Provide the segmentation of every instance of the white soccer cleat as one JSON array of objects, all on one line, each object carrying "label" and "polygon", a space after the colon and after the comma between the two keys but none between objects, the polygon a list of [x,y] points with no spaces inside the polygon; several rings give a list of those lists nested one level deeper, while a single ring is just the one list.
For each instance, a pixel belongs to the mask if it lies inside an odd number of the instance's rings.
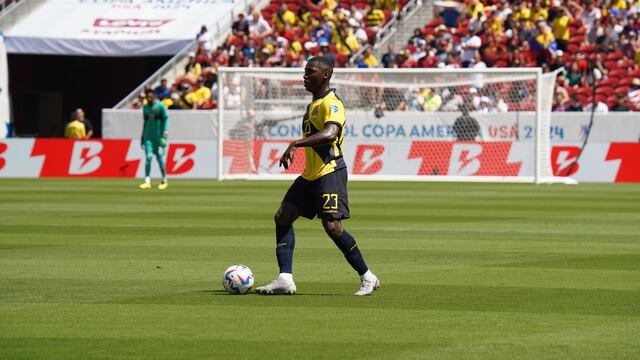
[{"label": "white soccer cleat", "polygon": [[257,293],[265,295],[279,295],[277,294],[291,295],[295,294],[296,290],[296,284],[291,280],[284,279],[280,276],[278,279],[274,280],[269,284],[259,287],[255,289]]},{"label": "white soccer cleat", "polygon": [[361,285],[359,290],[353,295],[357,296],[366,296],[371,295],[374,291],[379,289],[380,287],[380,281],[375,275],[371,274],[371,277],[367,278],[362,278],[361,281]]}]

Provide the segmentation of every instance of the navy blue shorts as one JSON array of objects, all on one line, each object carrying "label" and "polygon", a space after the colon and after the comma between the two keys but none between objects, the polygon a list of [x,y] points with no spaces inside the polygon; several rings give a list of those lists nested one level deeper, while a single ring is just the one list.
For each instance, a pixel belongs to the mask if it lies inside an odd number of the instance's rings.
[{"label": "navy blue shorts", "polygon": [[316,216],[322,219],[345,219],[349,218],[349,214],[347,188],[347,183],[348,177],[346,168],[344,168],[323,176],[313,181],[309,181],[299,176],[290,187],[285,196],[282,202],[292,204],[299,208],[301,216],[312,220]]}]

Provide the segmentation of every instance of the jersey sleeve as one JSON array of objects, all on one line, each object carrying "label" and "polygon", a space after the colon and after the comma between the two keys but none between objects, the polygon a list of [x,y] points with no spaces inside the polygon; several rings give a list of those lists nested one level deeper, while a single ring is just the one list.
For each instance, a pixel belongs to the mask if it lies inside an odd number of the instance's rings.
[{"label": "jersey sleeve", "polygon": [[340,100],[336,99],[329,98],[322,102],[321,111],[323,126],[329,123],[333,123],[341,127],[344,127],[346,119],[344,105]]},{"label": "jersey sleeve", "polygon": [[162,103],[160,103],[161,107],[161,118],[162,134],[167,133],[168,131],[168,111],[164,104]]}]

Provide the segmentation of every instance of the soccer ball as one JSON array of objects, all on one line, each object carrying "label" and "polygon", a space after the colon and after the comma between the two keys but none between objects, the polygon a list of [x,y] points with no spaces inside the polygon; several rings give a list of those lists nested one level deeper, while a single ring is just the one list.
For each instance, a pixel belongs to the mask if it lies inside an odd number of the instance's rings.
[{"label": "soccer ball", "polygon": [[247,266],[240,264],[236,264],[238,265],[233,265],[226,269],[223,276],[222,281],[225,290],[232,294],[245,294],[253,287],[254,283],[254,276],[251,270]]}]

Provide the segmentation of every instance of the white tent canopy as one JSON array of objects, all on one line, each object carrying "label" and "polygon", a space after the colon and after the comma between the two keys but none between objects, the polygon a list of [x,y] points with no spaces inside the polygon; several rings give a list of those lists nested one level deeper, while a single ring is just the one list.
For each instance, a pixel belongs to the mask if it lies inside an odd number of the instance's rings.
[{"label": "white tent canopy", "polygon": [[228,18],[235,2],[231,0],[49,0],[4,33],[8,53],[65,55],[112,56],[129,56],[174,55],[192,41],[203,24],[211,25]]}]

